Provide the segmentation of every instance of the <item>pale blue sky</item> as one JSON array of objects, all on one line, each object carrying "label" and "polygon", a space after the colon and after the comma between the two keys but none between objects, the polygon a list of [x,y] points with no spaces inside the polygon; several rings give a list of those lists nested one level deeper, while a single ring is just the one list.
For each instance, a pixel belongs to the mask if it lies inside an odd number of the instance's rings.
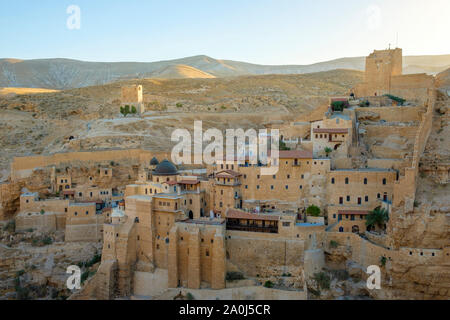
[{"label": "pale blue sky", "polygon": [[[364,56],[373,50],[386,48],[390,42],[395,47],[397,34],[405,55],[438,54],[450,54],[450,0],[444,0],[230,0],[126,0],[42,0],[38,1],[22,0],[0,0],[0,58],[69,58],[90,61],[158,61],[203,54],[216,58],[236,60],[265,64],[307,64],[341,57]],[[69,16],[66,12],[67,7],[73,4],[81,8],[81,30],[69,30],[65,24]]]}]

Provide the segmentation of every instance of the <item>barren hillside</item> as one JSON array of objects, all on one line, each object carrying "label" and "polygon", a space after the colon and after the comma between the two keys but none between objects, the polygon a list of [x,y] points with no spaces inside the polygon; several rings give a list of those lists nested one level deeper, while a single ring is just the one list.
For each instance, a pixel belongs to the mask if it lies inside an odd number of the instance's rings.
[{"label": "barren hillside", "polygon": [[[328,96],[347,94],[350,88],[362,81],[363,73],[348,70],[333,71],[301,75],[283,75],[247,76],[231,78],[159,80],[155,79],[131,80],[102,85],[56,92],[0,96],[0,147],[3,151],[0,156],[0,180],[6,179],[9,174],[9,163],[13,156],[50,153],[64,151],[140,147],[153,150],[168,151],[173,145],[170,140],[172,131],[177,128],[192,128],[195,120],[203,120],[204,129],[215,127],[221,129],[230,128],[263,128],[267,124],[277,121],[288,121],[301,114],[328,102]],[[151,109],[143,118],[129,116],[125,119],[118,113],[121,85],[138,83],[143,85],[145,105]]]},{"label": "barren hillside", "polygon": [[[161,78],[165,79],[180,78],[231,77],[247,75],[286,74],[301,74],[339,69],[349,69],[363,71],[365,67],[365,57],[344,58],[307,65],[261,65],[229,60],[220,60],[202,55],[173,60],[146,63],[136,62],[118,62],[114,63],[102,62],[89,62],[66,59],[42,59],[34,60],[0,59],[0,87],[17,87],[63,89],[76,88],[104,84],[119,80],[142,78]],[[404,73],[419,73],[423,72],[433,74],[439,73],[450,66],[450,55],[438,55],[434,56],[404,56],[403,61]]]}]

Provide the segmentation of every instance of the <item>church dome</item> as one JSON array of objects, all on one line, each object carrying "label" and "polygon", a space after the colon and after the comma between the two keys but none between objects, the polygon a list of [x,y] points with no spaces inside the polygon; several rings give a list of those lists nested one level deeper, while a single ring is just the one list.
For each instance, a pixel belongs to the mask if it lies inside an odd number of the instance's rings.
[{"label": "church dome", "polygon": [[158,159],[155,157],[153,157],[150,162],[150,165],[155,166],[157,166],[159,163]]},{"label": "church dome", "polygon": [[175,165],[166,159],[157,165],[153,173],[155,175],[160,175],[164,176],[169,175],[177,175],[178,173],[178,171]]}]

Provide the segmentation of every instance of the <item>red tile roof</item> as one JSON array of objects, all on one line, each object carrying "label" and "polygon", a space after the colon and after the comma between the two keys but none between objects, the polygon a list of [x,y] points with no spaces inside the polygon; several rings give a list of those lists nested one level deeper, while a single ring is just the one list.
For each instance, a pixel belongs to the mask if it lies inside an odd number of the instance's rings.
[{"label": "red tile roof", "polygon": [[194,185],[198,184],[201,182],[198,180],[182,180],[178,182],[179,184]]},{"label": "red tile roof", "polygon": [[339,209],[338,214],[347,215],[367,215],[371,212],[364,210],[340,210]]},{"label": "red tile roof", "polygon": [[327,133],[346,134],[348,133],[348,129],[329,128],[314,128],[313,131],[315,133]]},{"label": "red tile roof", "polygon": [[226,213],[226,218],[239,219],[257,220],[274,221],[278,221],[279,217],[278,216],[274,216],[259,214],[255,214],[242,211],[233,209],[229,209]]},{"label": "red tile roof", "polygon": [[177,185],[179,183],[176,181],[165,181],[167,182],[163,182],[163,184],[173,185]]},{"label": "red tile roof", "polygon": [[[228,178],[230,174],[233,177],[241,177],[239,176],[243,175],[238,172],[231,170],[222,170],[216,174],[216,177],[223,178]],[[222,174],[225,173],[227,174]]]}]

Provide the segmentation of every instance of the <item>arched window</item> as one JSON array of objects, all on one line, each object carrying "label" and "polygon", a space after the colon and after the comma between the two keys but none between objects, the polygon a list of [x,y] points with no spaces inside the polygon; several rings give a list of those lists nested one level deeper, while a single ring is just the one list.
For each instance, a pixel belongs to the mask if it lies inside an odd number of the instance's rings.
[{"label": "arched window", "polygon": [[386,178],[383,178],[383,182],[382,180],[383,185],[386,185],[387,181]]},{"label": "arched window", "polygon": [[345,179],[345,184],[349,184],[349,179],[347,176]]},{"label": "arched window", "polygon": [[364,178],[364,184],[367,185],[367,180],[368,182],[367,178]]},{"label": "arched window", "polygon": [[331,180],[331,184],[335,184],[335,178],[332,178]]}]

